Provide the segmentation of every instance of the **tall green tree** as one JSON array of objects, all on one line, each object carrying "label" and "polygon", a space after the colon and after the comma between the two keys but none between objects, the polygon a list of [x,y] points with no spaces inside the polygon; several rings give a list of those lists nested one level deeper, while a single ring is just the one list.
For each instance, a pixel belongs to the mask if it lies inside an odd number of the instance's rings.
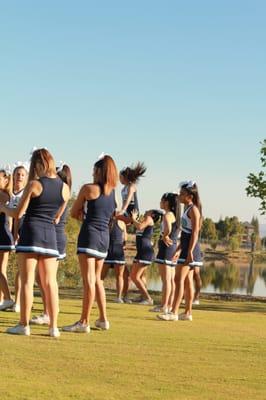
[{"label": "tall green tree", "polygon": [[203,239],[212,240],[216,240],[217,238],[217,234],[215,225],[211,218],[205,218],[202,225],[201,232],[201,238]]},{"label": "tall green tree", "polygon": [[266,215],[266,178],[265,180],[266,175],[265,171],[266,165],[266,139],[264,139],[264,140],[261,144],[261,149],[260,151],[261,155],[260,159],[262,164],[262,170],[256,174],[252,173],[249,174],[247,178],[249,184],[246,189],[246,192],[249,197],[254,197],[260,199],[260,207],[259,209],[262,215]]}]

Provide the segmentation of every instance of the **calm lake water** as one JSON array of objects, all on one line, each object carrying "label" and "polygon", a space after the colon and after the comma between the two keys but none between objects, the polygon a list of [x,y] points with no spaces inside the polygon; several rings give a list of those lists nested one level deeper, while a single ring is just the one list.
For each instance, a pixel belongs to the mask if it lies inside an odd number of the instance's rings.
[{"label": "calm lake water", "polygon": [[[206,262],[201,269],[201,276],[203,285],[202,288],[202,292],[211,293],[225,293],[246,295],[261,296],[266,297],[266,264],[256,264],[252,262],[249,264],[240,264],[226,263],[219,261],[213,261],[211,262]],[[161,281],[158,272],[158,268],[156,265],[152,265],[149,269],[147,273],[148,286],[149,290],[161,291]]]}]

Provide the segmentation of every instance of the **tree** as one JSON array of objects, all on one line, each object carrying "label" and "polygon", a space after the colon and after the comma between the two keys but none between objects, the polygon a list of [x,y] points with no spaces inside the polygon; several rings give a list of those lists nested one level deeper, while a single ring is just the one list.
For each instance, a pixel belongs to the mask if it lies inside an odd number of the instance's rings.
[{"label": "tree", "polygon": [[261,155],[260,159],[262,164],[262,170],[258,174],[250,173],[247,178],[249,184],[246,189],[247,196],[252,197],[254,197],[260,199],[260,206],[259,210],[260,210],[262,215],[266,215],[266,182],[265,178],[266,172],[265,174],[266,160],[266,139],[264,139],[264,140],[261,144],[262,146],[260,151]]},{"label": "tree", "polygon": [[202,239],[213,240],[217,239],[217,235],[216,228],[214,222],[209,218],[205,218],[207,219],[204,219],[201,230],[201,237]]}]

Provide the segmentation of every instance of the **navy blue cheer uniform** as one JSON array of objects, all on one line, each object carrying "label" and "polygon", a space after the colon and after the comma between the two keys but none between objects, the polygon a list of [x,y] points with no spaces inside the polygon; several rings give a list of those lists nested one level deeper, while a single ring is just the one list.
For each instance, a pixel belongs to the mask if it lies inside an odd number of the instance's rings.
[{"label": "navy blue cheer uniform", "polygon": [[148,226],[142,231],[137,231],[136,234],[136,245],[137,253],[134,262],[140,263],[145,265],[149,265],[153,262],[154,256],[154,252],[151,240],[152,238],[154,227],[152,226]]},{"label": "navy blue cheer uniform", "polygon": [[[131,200],[124,214],[126,216],[131,216],[132,212],[132,211],[136,210],[139,214],[139,207],[137,195],[137,192],[135,191]],[[121,192],[123,204],[126,202],[128,195],[129,190],[129,186],[124,186]]]},{"label": "navy blue cheer uniform", "polygon": [[56,232],[54,220],[59,209],[64,202],[62,195],[63,181],[59,178],[40,177],[38,181],[39,181],[43,189],[41,194],[37,197],[31,198],[30,202],[25,215],[18,244],[16,248],[17,252],[35,253],[41,255],[54,257],[58,258],[59,254],[57,247]]},{"label": "navy blue cheer uniform", "polygon": [[8,251],[15,250],[15,248],[13,236],[9,228],[8,217],[3,213],[1,213],[0,216],[0,251]]},{"label": "navy blue cheer uniform", "polygon": [[[166,245],[162,239],[162,236],[163,232],[161,232],[161,235],[158,244],[158,252],[157,256],[155,260],[156,263],[159,264],[167,265],[171,267],[175,267],[177,263],[172,261],[172,260],[176,252],[177,246],[178,229],[176,221],[174,223],[173,221],[171,228],[171,233],[169,234],[169,238],[173,241],[172,245],[168,246]],[[163,227],[163,222],[162,225]]]},{"label": "navy blue cheer uniform", "polygon": [[114,265],[114,264],[123,265],[125,264],[124,243],[124,232],[120,227],[118,221],[114,221],[111,226],[110,231],[110,242],[107,256],[104,262],[107,264]]},{"label": "navy blue cheer uniform", "polygon": [[[191,240],[192,228],[191,220],[188,215],[188,213],[194,205],[191,205],[187,207],[182,216],[181,223],[181,237],[180,242],[181,252],[179,258],[177,262],[179,264],[184,264],[185,260],[187,259],[190,241]],[[188,265],[192,268],[198,266],[203,266],[199,242],[197,242],[193,250],[193,262]]]},{"label": "navy blue cheer uniform", "polygon": [[80,254],[82,253],[95,258],[102,259],[106,258],[109,246],[109,224],[116,207],[115,194],[113,190],[110,195],[104,195],[102,192],[97,199],[89,200],[87,202],[87,210],[85,218],[82,224],[78,239],[77,253]]},{"label": "navy blue cheer uniform", "polygon": [[58,260],[63,260],[66,256],[66,244],[67,240],[65,231],[65,227],[67,216],[67,207],[66,207],[62,215],[58,224],[55,224],[56,234],[57,248],[59,253]]}]

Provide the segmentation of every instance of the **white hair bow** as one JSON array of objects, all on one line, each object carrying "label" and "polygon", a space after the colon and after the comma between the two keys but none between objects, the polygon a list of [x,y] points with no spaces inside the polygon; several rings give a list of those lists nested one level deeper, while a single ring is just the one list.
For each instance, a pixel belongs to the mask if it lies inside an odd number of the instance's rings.
[{"label": "white hair bow", "polygon": [[102,160],[106,155],[103,151],[98,157],[98,161]]},{"label": "white hair bow", "polygon": [[179,187],[187,186],[185,187],[189,188],[192,188],[196,183],[196,182],[191,180],[188,180],[180,182]]},{"label": "white hair bow", "polygon": [[21,167],[25,169],[28,173],[29,171],[30,163],[27,161],[24,162],[20,161],[16,161],[13,166],[13,171],[17,168]]},{"label": "white hair bow", "polygon": [[8,164],[2,167],[0,167],[0,171],[4,172],[6,174],[4,175],[10,176],[12,173],[12,169],[10,165]]},{"label": "white hair bow", "polygon": [[65,162],[61,160],[60,162],[59,160],[59,164],[57,168],[56,167],[57,171],[58,172],[59,172],[63,170],[63,166],[65,165]]}]

